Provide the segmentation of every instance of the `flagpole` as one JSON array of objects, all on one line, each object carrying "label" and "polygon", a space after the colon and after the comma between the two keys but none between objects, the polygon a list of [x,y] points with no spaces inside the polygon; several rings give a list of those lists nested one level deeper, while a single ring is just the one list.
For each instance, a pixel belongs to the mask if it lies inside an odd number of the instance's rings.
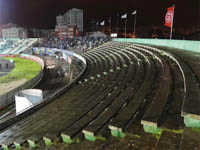
[{"label": "flagpole", "polygon": [[118,18],[119,14],[117,14],[117,26],[116,31],[118,36]]},{"label": "flagpole", "polygon": [[172,24],[170,34],[170,41],[172,39],[173,33],[173,29],[174,17],[175,5],[173,5],[173,13]]},{"label": "flagpole", "polygon": [[110,22],[109,20],[110,26],[110,35],[112,33],[111,29],[112,31],[111,26],[111,16],[110,18]]},{"label": "flagpole", "polygon": [[126,15],[125,26],[125,39],[126,37],[126,31],[127,21],[127,17]]},{"label": "flagpole", "polygon": [[134,35],[135,37],[135,33],[136,23],[136,18],[137,12],[135,15],[134,28]]},{"label": "flagpole", "polygon": [[99,23],[97,19],[97,32],[99,28]]}]

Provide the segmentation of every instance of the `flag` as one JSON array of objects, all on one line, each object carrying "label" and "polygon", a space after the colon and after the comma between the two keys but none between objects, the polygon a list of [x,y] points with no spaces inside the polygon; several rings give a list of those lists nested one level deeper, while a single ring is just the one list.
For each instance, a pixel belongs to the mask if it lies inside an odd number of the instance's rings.
[{"label": "flag", "polygon": [[99,24],[103,26],[105,25],[105,21],[103,21]]},{"label": "flag", "polygon": [[127,18],[127,13],[121,16],[122,19]]},{"label": "flag", "polygon": [[136,11],[132,12],[132,15],[136,15],[137,11],[135,10]]},{"label": "flag", "polygon": [[167,7],[167,12],[165,18],[165,24],[164,25],[170,28],[172,27],[173,20],[174,14],[174,7],[173,6],[168,8]]}]

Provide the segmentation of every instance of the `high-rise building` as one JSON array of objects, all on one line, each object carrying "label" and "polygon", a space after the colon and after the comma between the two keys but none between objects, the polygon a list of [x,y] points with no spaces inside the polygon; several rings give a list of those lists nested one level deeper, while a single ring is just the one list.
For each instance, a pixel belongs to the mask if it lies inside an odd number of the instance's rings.
[{"label": "high-rise building", "polygon": [[60,15],[56,17],[57,26],[58,25],[66,25],[68,23],[66,22],[65,24],[65,21],[64,16]]},{"label": "high-rise building", "polygon": [[83,10],[77,9],[78,8],[73,8],[69,10],[62,16],[62,15],[57,16],[56,19],[57,25],[76,25],[78,29],[78,32],[81,33],[83,32]]},{"label": "high-rise building", "polygon": [[65,17],[67,21],[67,24],[73,25],[77,25],[78,29],[79,32],[83,32],[83,10],[77,9],[78,8],[75,8],[71,9],[64,14]]}]

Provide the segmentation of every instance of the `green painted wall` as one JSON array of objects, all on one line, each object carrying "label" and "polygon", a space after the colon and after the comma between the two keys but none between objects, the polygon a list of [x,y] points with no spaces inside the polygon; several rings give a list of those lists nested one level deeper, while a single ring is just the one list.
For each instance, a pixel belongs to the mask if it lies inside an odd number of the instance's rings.
[{"label": "green painted wall", "polygon": [[183,49],[189,51],[197,52],[200,53],[200,41],[196,41],[182,40],[174,40],[158,39],[143,39],[135,38],[137,39],[125,38],[116,38],[112,40],[115,41],[131,42],[143,44],[147,44],[160,46],[164,46],[174,48]]}]

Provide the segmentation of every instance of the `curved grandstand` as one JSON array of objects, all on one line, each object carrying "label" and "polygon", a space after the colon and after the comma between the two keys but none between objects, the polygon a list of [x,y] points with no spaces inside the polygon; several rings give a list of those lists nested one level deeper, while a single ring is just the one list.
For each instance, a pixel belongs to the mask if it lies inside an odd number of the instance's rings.
[{"label": "curved grandstand", "polygon": [[[199,80],[200,76],[198,69],[190,65],[193,60],[188,56],[175,51],[171,51],[165,48],[165,51],[155,48],[138,44],[123,42],[116,42],[112,41],[104,44],[82,55],[86,61],[86,70],[80,74],[76,80],[59,93],[54,95],[53,99],[40,109],[18,121],[11,123],[0,131],[0,143],[3,149],[15,146],[18,150],[22,147],[29,147],[34,148],[40,146],[51,146],[53,142],[58,141],[68,143],[72,143],[84,138],[90,141],[94,141],[112,136],[123,138],[131,133],[134,134],[133,139],[133,149],[162,149],[166,148],[183,150],[188,148],[193,149],[200,146],[198,142],[199,134],[187,127],[199,128],[200,120],[199,100],[200,94]],[[71,63],[76,65],[77,72],[81,73],[84,67],[80,62],[73,60]],[[196,136],[197,141],[189,139],[191,134]],[[156,135],[157,139],[154,139],[148,134],[143,131]]]}]

